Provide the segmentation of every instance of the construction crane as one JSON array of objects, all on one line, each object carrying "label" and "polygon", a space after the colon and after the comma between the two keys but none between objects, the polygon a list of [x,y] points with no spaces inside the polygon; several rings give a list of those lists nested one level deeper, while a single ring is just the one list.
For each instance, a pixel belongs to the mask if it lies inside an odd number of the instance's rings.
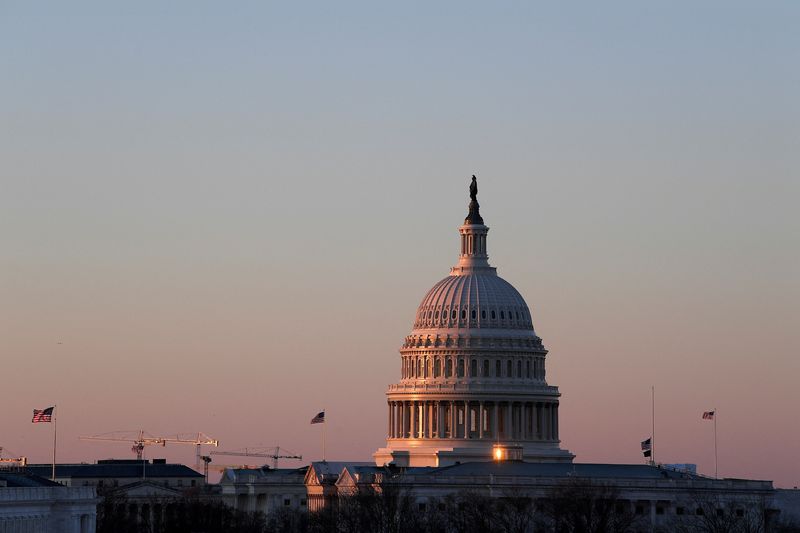
[{"label": "construction crane", "polygon": [[16,458],[3,458],[2,455],[3,451],[3,447],[0,447],[0,466],[7,465],[13,465],[25,467],[27,464],[27,458],[23,456]]},{"label": "construction crane", "polygon": [[92,441],[119,442],[128,442],[133,444],[131,449],[136,455],[138,460],[142,460],[145,446],[155,445],[166,446],[166,444],[187,444],[196,446],[196,466],[199,470],[202,466],[201,451],[201,445],[208,445],[216,447],[219,445],[219,441],[208,436],[201,432],[189,434],[179,434],[173,437],[154,436],[143,430],[136,431],[118,431],[90,436],[80,436],[79,440]]},{"label": "construction crane", "polygon": [[244,448],[240,450],[228,451],[213,451],[209,453],[212,455],[219,455],[245,457],[255,457],[272,458],[272,468],[278,468],[278,459],[284,458],[291,459],[302,460],[302,455],[296,455],[285,449],[278,447],[273,448]]}]

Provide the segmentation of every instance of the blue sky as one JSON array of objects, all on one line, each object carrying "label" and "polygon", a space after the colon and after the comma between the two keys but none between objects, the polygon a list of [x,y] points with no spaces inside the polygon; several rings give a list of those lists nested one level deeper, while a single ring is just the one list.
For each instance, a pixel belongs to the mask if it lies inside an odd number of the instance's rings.
[{"label": "blue sky", "polygon": [[[391,3],[136,2],[0,3],[0,240],[0,351],[21,376],[49,368],[33,382],[14,384],[5,393],[25,416],[5,411],[0,419],[17,436],[0,445],[45,459],[48,447],[25,423],[29,408],[58,399],[72,435],[144,427],[156,432],[203,431],[235,446],[280,444],[312,458],[317,442],[305,420],[326,405],[331,413],[330,454],[367,458],[384,438],[384,388],[399,377],[399,347],[423,294],[456,262],[458,225],[466,213],[468,176],[478,174],[492,264],[525,295],[551,356],[548,375],[563,391],[563,444],[582,460],[637,461],[637,446],[649,430],[648,388],[653,383],[664,402],[661,452],[676,462],[696,462],[708,472],[711,459],[699,413],[715,405],[720,409],[721,457],[737,473],[796,485],[800,471],[786,472],[790,450],[800,445],[800,432],[784,423],[800,400],[796,385],[800,245],[797,209],[800,136],[800,7],[796,2],[713,2],[650,3]],[[280,435],[232,423],[242,405],[261,406],[263,428],[281,427]],[[106,452],[74,441],[65,452],[80,460]],[[106,408],[119,411],[118,426],[108,427]],[[158,394],[142,396],[142,382]],[[109,398],[95,415],[98,397]]]}]

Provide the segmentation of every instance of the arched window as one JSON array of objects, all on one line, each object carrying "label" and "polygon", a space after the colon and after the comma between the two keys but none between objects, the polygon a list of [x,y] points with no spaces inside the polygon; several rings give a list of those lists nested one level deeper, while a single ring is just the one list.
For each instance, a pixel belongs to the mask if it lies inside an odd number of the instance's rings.
[{"label": "arched window", "polygon": [[482,310],[481,314],[481,318],[485,320],[486,318],[486,311],[484,310]]},{"label": "arched window", "polygon": [[434,362],[434,377],[438,378],[441,374],[441,363],[439,358],[437,357]]},{"label": "arched window", "polygon": [[475,309],[474,308],[471,312],[471,317],[473,320],[476,319],[477,313]]},{"label": "arched window", "polygon": [[416,370],[417,374],[416,374],[418,378],[421,377],[422,377],[422,360],[418,358],[417,361],[417,368]]},{"label": "arched window", "polygon": [[467,319],[466,318],[467,313],[465,309],[462,309],[461,314],[461,319],[463,320]]},{"label": "arched window", "polygon": [[507,360],[507,364],[506,377],[513,377],[513,369],[512,362],[511,360]]},{"label": "arched window", "polygon": [[489,375],[490,367],[489,360],[484,358],[483,363],[483,372],[482,372],[484,377],[488,377]]},{"label": "arched window", "polygon": [[502,309],[500,312],[500,319],[503,320],[505,319],[505,313]]},{"label": "arched window", "polygon": [[491,313],[491,318],[493,321],[496,317],[496,315],[495,310],[492,310]]},{"label": "arched window", "polygon": [[434,312],[434,319],[437,319],[438,321],[439,315],[439,311],[437,310],[435,311]]},{"label": "arched window", "polygon": [[451,377],[452,375],[452,360],[450,357],[446,358],[445,369],[445,376],[447,377]]},{"label": "arched window", "polygon": [[515,312],[516,318],[516,320],[520,320],[520,314],[517,310],[517,312]]},{"label": "arched window", "polygon": [[477,377],[477,368],[478,370],[477,363],[478,363],[476,359],[472,359],[470,363],[470,377]]},{"label": "arched window", "polygon": [[502,368],[501,361],[497,359],[495,367],[495,377],[501,377],[502,372]]},{"label": "arched window", "polygon": [[517,376],[518,378],[522,378],[522,364],[521,360],[518,360],[517,363]]},{"label": "arched window", "polygon": [[451,313],[451,319],[455,320],[457,317],[457,312],[454,308]]},{"label": "arched window", "polygon": [[457,377],[464,377],[465,368],[464,367],[464,360],[463,358],[459,358],[457,364]]},{"label": "arched window", "polygon": [[531,378],[531,366],[529,358],[526,362],[526,378],[529,379]]}]

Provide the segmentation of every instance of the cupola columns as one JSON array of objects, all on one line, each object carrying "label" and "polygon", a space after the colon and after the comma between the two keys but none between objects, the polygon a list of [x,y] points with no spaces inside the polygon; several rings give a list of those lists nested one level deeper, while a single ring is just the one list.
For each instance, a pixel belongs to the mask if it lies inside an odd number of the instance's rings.
[{"label": "cupola columns", "polygon": [[489,229],[486,225],[464,225],[459,227],[459,232],[461,236],[461,251],[457,268],[462,271],[466,268],[491,268],[488,262],[487,245],[487,236]]}]

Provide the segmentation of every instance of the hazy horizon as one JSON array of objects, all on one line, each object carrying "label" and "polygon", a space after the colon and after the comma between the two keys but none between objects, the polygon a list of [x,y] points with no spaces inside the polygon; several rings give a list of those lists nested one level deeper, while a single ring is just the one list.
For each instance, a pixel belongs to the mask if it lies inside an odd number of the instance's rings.
[{"label": "hazy horizon", "polygon": [[[399,347],[425,294],[458,260],[458,228],[467,212],[469,178],[477,174],[491,264],[525,297],[547,350],[547,382],[561,387],[561,443],[581,462],[643,462],[639,442],[651,435],[650,387],[656,391],[656,459],[668,463],[697,463],[701,473],[713,474],[713,424],[701,419],[703,411],[717,408],[720,476],[775,480],[776,487],[800,486],[798,407],[800,296],[800,218],[798,212],[800,153],[800,4],[719,2],[651,5],[633,2],[565,8],[524,2],[294,5],[187,3],[5,3],[0,6],[1,67],[0,330],[1,376],[0,446],[40,463],[51,460],[52,427],[30,423],[31,411],[58,403],[59,461],[133,458],[128,446],[79,442],[77,436],[138,428],[162,435],[201,431],[221,441],[220,449],[280,445],[311,460],[321,459],[320,426],[308,424],[317,411],[327,410],[327,459],[366,460],[386,441],[386,387],[400,378]],[[146,455],[194,464],[193,446],[149,448]]]}]

